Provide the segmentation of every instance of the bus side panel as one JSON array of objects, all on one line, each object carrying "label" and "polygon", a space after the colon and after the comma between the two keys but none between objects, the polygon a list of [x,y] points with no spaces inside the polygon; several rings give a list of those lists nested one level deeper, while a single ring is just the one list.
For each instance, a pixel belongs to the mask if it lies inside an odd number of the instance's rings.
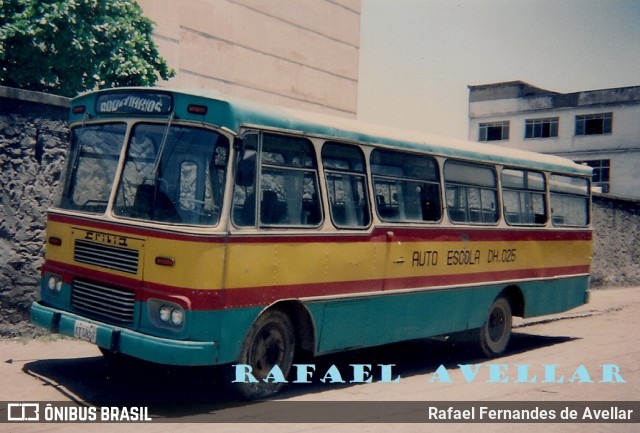
[{"label": "bus side panel", "polygon": [[[401,341],[442,335],[481,327],[487,319],[489,308],[496,297],[506,288],[504,284],[481,287],[425,291],[420,293],[403,294],[318,303],[312,305],[309,310],[313,312],[323,311],[323,317],[316,315],[314,319],[319,326],[318,354],[354,348],[380,345]],[[588,277],[570,277],[559,279],[522,283],[521,287],[525,301],[525,317],[529,317],[550,314],[568,310],[584,304],[587,298],[588,288]]]},{"label": "bus side panel", "polygon": [[584,304],[588,301],[589,283],[589,276],[577,276],[559,279],[525,283],[521,287],[524,296],[525,304],[525,308],[524,317],[531,317],[557,313],[577,307]]},{"label": "bus side panel", "polygon": [[473,305],[478,305],[468,300],[476,297],[475,292],[481,290],[485,295],[487,310],[491,299],[499,292],[499,287],[489,287],[481,289],[465,288],[457,289],[425,291],[418,293],[409,293],[377,297],[362,298],[344,301],[323,302],[325,306],[318,346],[318,353],[326,353],[351,348],[380,345],[405,340],[429,337],[467,329]]},{"label": "bus side panel", "polygon": [[228,363],[237,361],[245,338],[254,322],[260,314],[264,307],[250,307],[246,308],[241,308],[210,312],[211,317],[220,322],[221,326],[220,341],[220,345],[218,349],[218,358],[217,363],[220,364]]}]

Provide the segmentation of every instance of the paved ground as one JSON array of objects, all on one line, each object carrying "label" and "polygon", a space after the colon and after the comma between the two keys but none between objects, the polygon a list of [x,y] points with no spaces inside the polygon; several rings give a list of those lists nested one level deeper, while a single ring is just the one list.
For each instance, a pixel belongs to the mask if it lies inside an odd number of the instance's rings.
[{"label": "paved ground", "polygon": [[[351,364],[394,364],[391,378],[401,377],[397,383],[380,383],[380,373],[376,372],[371,384],[301,384],[284,389],[279,398],[288,404],[242,404],[230,402],[222,384],[230,381],[231,369],[193,369],[169,368],[140,363],[116,367],[107,365],[97,349],[89,344],[68,339],[54,339],[27,341],[0,341],[0,387],[3,401],[76,401],[101,406],[114,402],[145,402],[152,415],[189,423],[117,424],[0,424],[0,430],[14,432],[81,432],[89,428],[93,431],[170,432],[213,431],[278,433],[313,431],[377,432],[400,431],[420,431],[475,432],[494,431],[601,432],[640,432],[640,424],[479,424],[373,423],[353,424],[333,423],[334,401],[389,402],[469,401],[473,402],[512,401],[562,402],[567,401],[640,401],[640,287],[594,291],[590,304],[560,315],[518,322],[509,352],[502,358],[486,361],[467,348],[431,341],[412,342],[324,357],[315,360],[317,374],[322,377],[333,364],[348,382],[351,378]],[[310,423],[259,424],[268,417],[279,419],[306,410],[299,402],[306,402],[314,408],[314,414],[326,413],[328,424]],[[416,418],[416,409],[409,404],[398,407],[390,403],[377,406],[368,406],[372,416],[394,416],[402,420]],[[243,417],[256,423],[206,424],[192,422],[212,415],[222,420]],[[554,380],[543,381],[547,372],[545,365],[556,365]],[[603,364],[612,375],[602,378]],[[360,407],[344,405],[346,411],[355,411]],[[519,365],[528,365],[526,374]],[[523,376],[518,380],[518,367]]]}]

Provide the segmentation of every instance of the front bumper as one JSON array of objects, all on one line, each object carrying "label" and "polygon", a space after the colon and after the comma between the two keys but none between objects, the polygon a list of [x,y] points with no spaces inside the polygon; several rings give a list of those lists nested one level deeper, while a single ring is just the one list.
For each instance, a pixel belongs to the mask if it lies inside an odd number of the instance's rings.
[{"label": "front bumper", "polygon": [[76,321],[93,324],[97,329],[95,343],[100,347],[116,353],[120,353],[148,361],[165,364],[187,366],[199,366],[216,364],[218,349],[217,345],[213,342],[184,341],[152,336],[131,330],[89,319],[61,310],[43,305],[39,302],[34,302],[31,307],[30,318],[31,322],[48,329],[52,332],[73,337]]}]

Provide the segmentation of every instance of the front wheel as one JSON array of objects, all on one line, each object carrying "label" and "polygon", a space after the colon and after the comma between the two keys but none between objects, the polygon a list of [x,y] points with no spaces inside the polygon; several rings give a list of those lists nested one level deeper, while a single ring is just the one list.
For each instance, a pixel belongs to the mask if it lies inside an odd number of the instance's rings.
[{"label": "front wheel", "polygon": [[495,357],[504,353],[511,337],[512,321],[512,314],[511,307],[507,299],[503,297],[497,297],[494,301],[489,310],[488,318],[480,330],[480,345],[484,354],[489,357]]},{"label": "front wheel", "polygon": [[272,375],[267,383],[265,380],[276,364],[282,372],[282,376],[286,379],[292,366],[295,346],[293,327],[290,319],[286,314],[278,310],[272,310],[262,314],[253,325],[245,338],[238,361],[239,364],[245,364],[251,367],[251,373],[257,382],[240,383],[234,384],[238,393],[244,398],[253,400],[265,398],[275,393],[283,386],[283,382],[274,382]]}]

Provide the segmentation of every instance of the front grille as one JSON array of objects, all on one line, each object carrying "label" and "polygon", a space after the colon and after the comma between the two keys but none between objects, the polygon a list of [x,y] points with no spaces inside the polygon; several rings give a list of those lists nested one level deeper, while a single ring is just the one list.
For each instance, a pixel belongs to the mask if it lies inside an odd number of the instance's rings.
[{"label": "front grille", "polygon": [[80,240],[75,241],[74,259],[75,261],[92,265],[133,274],[137,274],[139,254],[138,250],[112,246]]},{"label": "front grille", "polygon": [[135,308],[135,294],[130,291],[102,284],[79,279],[75,279],[72,284],[71,304],[76,309],[92,316],[121,324],[133,324]]}]

